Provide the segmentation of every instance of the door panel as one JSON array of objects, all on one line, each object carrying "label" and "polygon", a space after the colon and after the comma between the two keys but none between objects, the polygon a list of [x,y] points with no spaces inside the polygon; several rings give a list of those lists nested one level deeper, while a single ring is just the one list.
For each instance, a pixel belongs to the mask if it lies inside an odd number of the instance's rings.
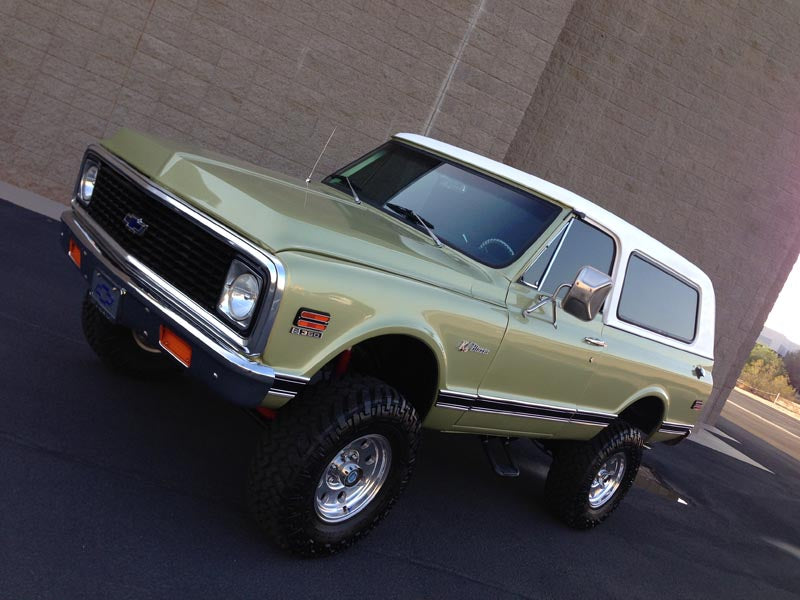
[{"label": "door panel", "polygon": [[509,290],[508,307],[510,312],[508,331],[479,389],[479,396],[471,410],[465,413],[457,423],[457,429],[507,429],[546,436],[558,433],[573,416],[577,404],[581,403],[593,369],[594,357],[603,352],[603,348],[591,345],[583,340],[587,337],[601,339],[602,322],[600,315],[592,322],[584,322],[568,314],[559,308],[557,328],[552,325],[552,305],[547,305],[527,318],[521,312],[538,298],[539,292],[516,282]]}]

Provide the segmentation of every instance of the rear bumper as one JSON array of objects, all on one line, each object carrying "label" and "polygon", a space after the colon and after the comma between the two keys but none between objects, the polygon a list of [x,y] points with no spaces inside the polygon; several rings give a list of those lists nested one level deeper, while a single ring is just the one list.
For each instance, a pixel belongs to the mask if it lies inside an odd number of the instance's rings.
[{"label": "rear bumper", "polygon": [[61,245],[67,255],[71,238],[81,251],[80,272],[88,283],[97,269],[121,291],[121,301],[115,322],[140,332],[153,347],[159,344],[159,330],[161,325],[168,327],[187,342],[192,347],[192,359],[187,371],[231,402],[248,407],[261,406],[267,394],[288,399],[294,396],[304,383],[304,379],[276,374],[273,368],[239,352],[225,340],[216,335],[188,310],[157,291],[156,286],[149,286],[144,278],[134,276],[119,266],[126,264],[124,251],[111,240],[105,240],[102,231],[93,230],[91,223],[81,221],[75,211],[67,210],[62,215]]}]

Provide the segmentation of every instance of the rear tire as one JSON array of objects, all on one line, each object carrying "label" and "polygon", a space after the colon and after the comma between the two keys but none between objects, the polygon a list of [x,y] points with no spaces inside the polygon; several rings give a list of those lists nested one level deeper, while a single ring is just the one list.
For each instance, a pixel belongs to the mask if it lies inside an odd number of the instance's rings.
[{"label": "rear tire", "polygon": [[135,333],[130,329],[110,322],[91,299],[87,293],[83,301],[81,319],[84,336],[92,349],[105,364],[117,371],[140,378],[164,378],[180,373],[181,367],[176,361],[158,348],[149,347],[135,337]]},{"label": "rear tire", "polygon": [[[282,548],[304,556],[329,555],[347,548],[363,537],[383,519],[404,489],[413,471],[419,439],[420,421],[414,408],[393,388],[373,377],[352,375],[336,381],[312,385],[280,411],[263,435],[251,465],[248,487],[248,503],[250,511],[259,526]],[[351,464],[363,475],[354,477],[356,482],[348,484],[345,476]],[[379,483],[359,497],[359,489],[371,485],[371,478]],[[374,467],[376,457],[384,456],[383,469]],[[360,456],[357,451],[350,455],[353,449],[365,447]],[[352,515],[346,505],[354,501]],[[341,491],[343,495],[338,506],[336,497]],[[333,493],[327,485],[332,481]]]},{"label": "rear tire", "polygon": [[608,517],[617,507],[635,480],[641,461],[645,436],[642,431],[620,420],[613,423],[588,442],[564,442],[555,447],[553,453],[554,457],[547,478],[545,488],[545,499],[550,511],[569,526],[576,529],[588,529],[596,526]]}]

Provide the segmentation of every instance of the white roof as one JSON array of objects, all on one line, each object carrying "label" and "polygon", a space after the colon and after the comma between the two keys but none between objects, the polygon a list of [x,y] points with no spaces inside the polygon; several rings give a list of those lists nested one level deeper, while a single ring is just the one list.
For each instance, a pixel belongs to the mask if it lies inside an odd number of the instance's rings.
[{"label": "white roof", "polygon": [[690,343],[685,343],[620,320],[617,316],[616,308],[622,289],[622,285],[614,285],[608,301],[612,310],[604,310],[604,321],[607,325],[664,343],[712,359],[714,347],[715,299],[712,282],[702,270],[670,248],[616,215],[577,194],[523,171],[464,149],[417,134],[398,133],[395,138],[465,164],[546,197],[586,215],[588,219],[608,230],[617,239],[618,249],[614,269],[615,283],[623,281],[630,254],[634,251],[651,259],[675,274],[695,284],[700,294],[700,308],[695,339]]}]

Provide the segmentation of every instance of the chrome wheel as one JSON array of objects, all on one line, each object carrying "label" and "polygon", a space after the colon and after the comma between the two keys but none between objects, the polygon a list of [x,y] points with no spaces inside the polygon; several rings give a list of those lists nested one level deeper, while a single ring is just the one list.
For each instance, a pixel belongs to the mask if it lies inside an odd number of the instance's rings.
[{"label": "chrome wheel", "polygon": [[379,434],[370,434],[357,438],[339,451],[323,472],[318,484],[315,496],[315,510],[321,520],[328,523],[337,523],[348,519],[362,510],[375,498],[388,476],[391,464],[391,447],[387,438]]},{"label": "chrome wheel", "polygon": [[619,487],[622,481],[626,470],[627,462],[626,456],[624,452],[619,452],[606,459],[593,479],[589,492],[589,505],[593,508],[598,508],[602,506],[610,500]]}]

